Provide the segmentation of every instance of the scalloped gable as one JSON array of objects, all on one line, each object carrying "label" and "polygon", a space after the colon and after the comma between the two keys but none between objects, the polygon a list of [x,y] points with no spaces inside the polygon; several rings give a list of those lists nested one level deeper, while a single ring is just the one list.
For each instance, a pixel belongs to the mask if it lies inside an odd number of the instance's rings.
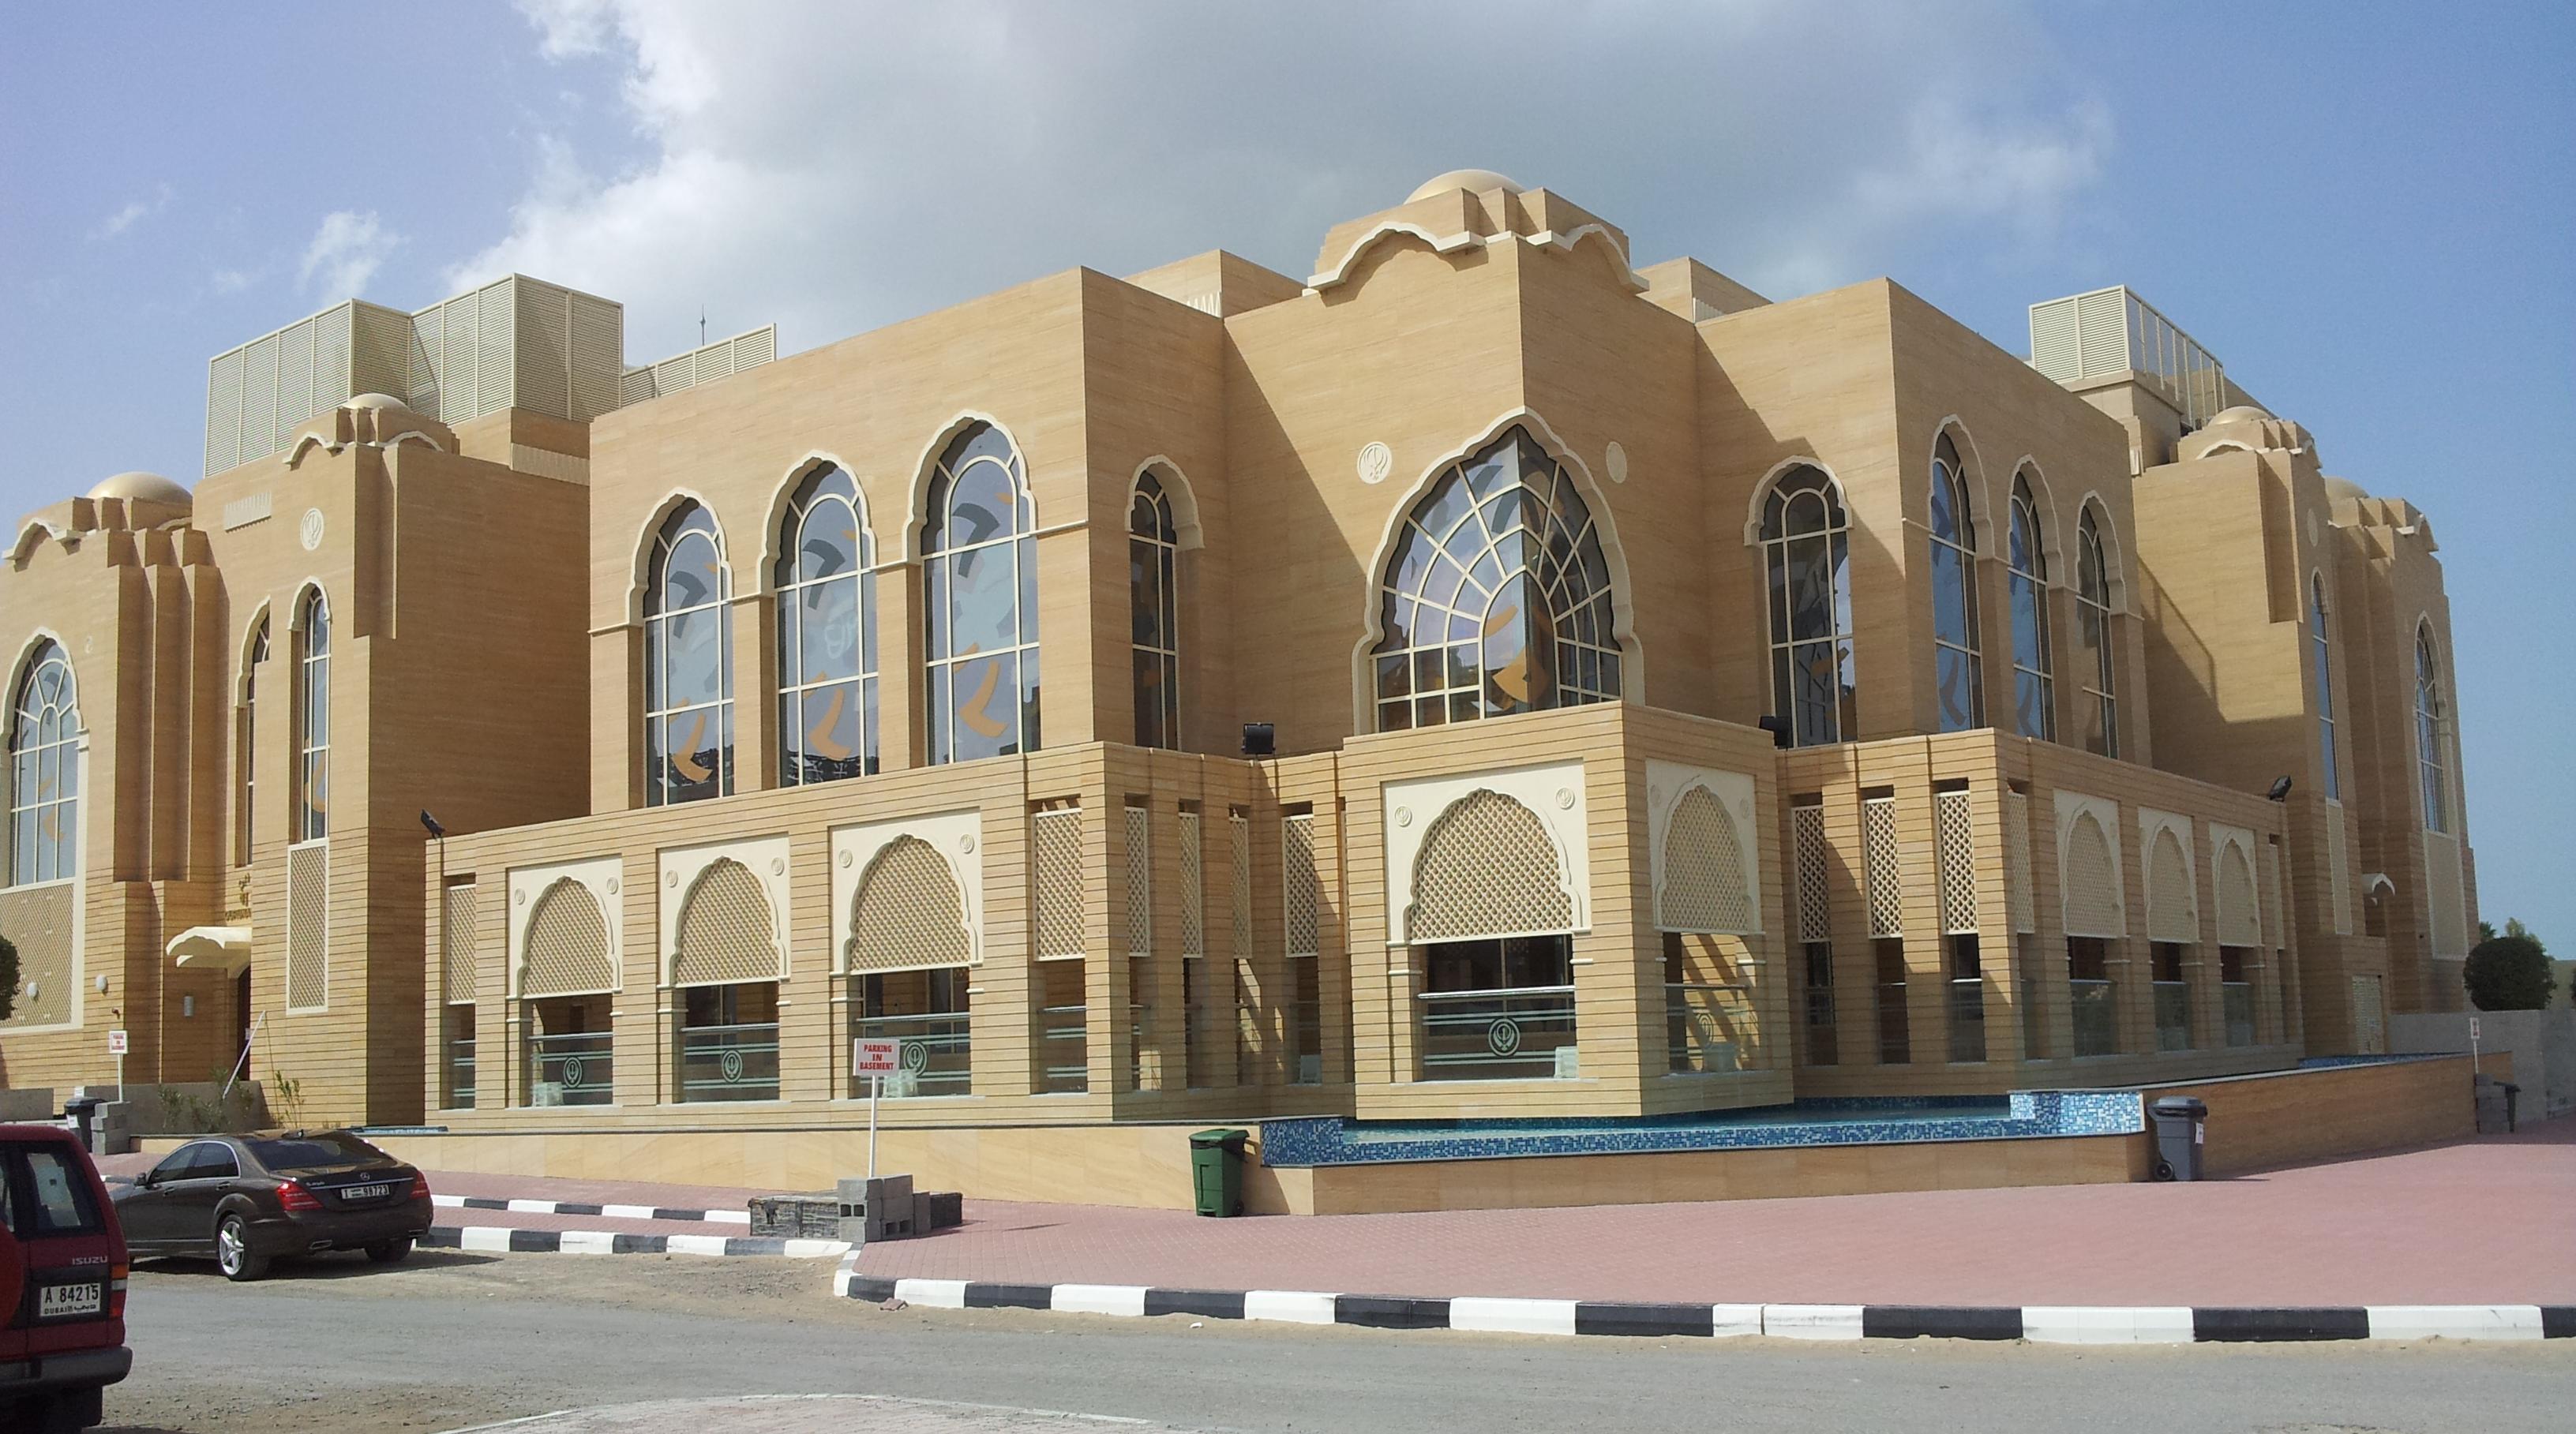
[{"label": "scalloped gable", "polygon": [[1307,287],[1319,291],[1343,283],[1378,244],[1395,239],[1424,243],[1436,253],[1448,254],[1517,237],[1532,244],[1570,251],[1591,239],[1612,267],[1614,277],[1634,292],[1644,292],[1647,283],[1630,268],[1628,241],[1624,231],[1544,188],[1520,192],[1497,187],[1478,194],[1455,188],[1334,226],[1327,235]]}]

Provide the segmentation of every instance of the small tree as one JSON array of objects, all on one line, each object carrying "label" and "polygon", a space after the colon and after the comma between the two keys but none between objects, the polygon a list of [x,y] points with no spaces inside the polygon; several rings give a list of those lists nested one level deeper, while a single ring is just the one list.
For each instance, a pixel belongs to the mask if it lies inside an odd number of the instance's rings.
[{"label": "small tree", "polygon": [[5,936],[0,936],[0,1020],[5,1020],[12,1014],[19,987],[20,964],[17,949]]},{"label": "small tree", "polygon": [[2485,1011],[2535,1010],[2547,1008],[2554,990],[2557,976],[2542,944],[2517,921],[2508,921],[2505,934],[2482,941],[2470,952],[2463,969],[2464,984],[2474,1008]]}]

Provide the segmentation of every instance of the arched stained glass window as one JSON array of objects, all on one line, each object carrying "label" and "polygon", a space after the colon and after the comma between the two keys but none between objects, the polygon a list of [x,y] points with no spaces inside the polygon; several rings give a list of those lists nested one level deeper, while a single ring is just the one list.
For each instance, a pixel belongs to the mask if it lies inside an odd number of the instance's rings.
[{"label": "arched stained glass window", "polygon": [[236,735],[237,746],[236,763],[237,772],[235,822],[236,864],[247,865],[253,860],[256,780],[256,707],[258,671],[270,657],[270,625],[268,615],[263,611],[245,652]]},{"label": "arched stained glass window", "polygon": [[21,885],[72,878],[78,875],[79,738],[81,730],[75,679],[62,646],[48,638],[31,653],[12,703],[8,743],[10,762],[10,885]]},{"label": "arched stained glass window", "polygon": [[318,587],[304,595],[296,635],[298,650],[296,736],[297,754],[293,841],[323,840],[328,834],[332,624],[327,598]]},{"label": "arched stained glass window", "polygon": [[2117,660],[2110,588],[2111,573],[2105,554],[2096,510],[2088,505],[2081,511],[2078,524],[2077,642],[2076,675],[2083,688],[2084,746],[2093,753],[2116,758],[2119,754],[2116,685]]},{"label": "arched stained glass window", "polygon": [[1774,713],[1788,721],[1796,746],[1831,744],[1856,736],[1856,692],[1847,515],[1835,480],[1817,468],[1802,465],[1778,475],[1765,502],[1760,532],[1766,562]]},{"label": "arched stained glass window", "polygon": [[2332,665],[2328,613],[2320,575],[2312,579],[2310,619],[2318,727],[2322,791],[2329,801],[2340,801],[2335,715],[2332,690]]},{"label": "arched stained glass window", "polygon": [[2016,726],[2021,735],[2050,741],[2055,737],[2053,658],[2049,623],[2046,562],[2036,504],[2026,478],[2017,475],[2011,504],[2008,543],[2009,588],[2015,675]]},{"label": "arched stained glass window", "polygon": [[837,465],[823,464],[807,475],[791,499],[783,524],[774,571],[779,675],[779,780],[784,787],[842,779],[877,772],[879,740],[875,586],[872,545],[861,517],[862,500],[852,477]]},{"label": "arched stained glass window", "polygon": [[1570,475],[1525,432],[1516,427],[1483,450],[1444,471],[1406,517],[1381,580],[1383,638],[1373,650],[1378,729],[1388,731],[1618,699],[1621,673],[1608,570],[1594,522]]},{"label": "arched stained glass window", "polygon": [[733,789],[733,727],[728,578],[723,563],[721,536],[710,512],[696,501],[685,501],[671,513],[656,536],[646,590],[645,773],[648,807],[728,795]]},{"label": "arched stained glass window", "polygon": [[1171,498],[1153,472],[1141,475],[1131,504],[1129,556],[1136,744],[1145,747],[1177,749],[1180,745],[1177,562],[1178,543]]},{"label": "arched stained glass window", "polygon": [[975,423],[952,440],[934,468],[922,537],[925,582],[927,747],[930,764],[941,764],[1037,750],[1040,743],[1040,687],[1033,505],[1026,489],[1022,460],[1004,433],[988,423]]},{"label": "arched stained glass window", "polygon": [[1940,730],[1946,733],[1985,726],[1974,560],[1974,529],[1966,485],[1956,446],[1945,432],[1938,441],[1931,474],[1929,541]]},{"label": "arched stained glass window", "polygon": [[2429,626],[2421,626],[2416,647],[2416,692],[2415,713],[2424,820],[2427,830],[2445,832],[2449,831],[2447,778],[2444,737],[2445,705],[2441,692],[2438,660]]}]

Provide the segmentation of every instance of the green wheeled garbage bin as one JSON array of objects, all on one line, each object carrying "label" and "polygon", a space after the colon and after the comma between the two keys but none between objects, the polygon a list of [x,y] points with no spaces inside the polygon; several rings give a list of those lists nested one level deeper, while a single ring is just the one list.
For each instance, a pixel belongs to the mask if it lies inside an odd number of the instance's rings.
[{"label": "green wheeled garbage bin", "polygon": [[1242,1196],[1244,1151],[1250,1133],[1242,1129],[1213,1129],[1196,1132],[1191,1137],[1196,1212],[1203,1216],[1232,1217],[1245,1213]]}]

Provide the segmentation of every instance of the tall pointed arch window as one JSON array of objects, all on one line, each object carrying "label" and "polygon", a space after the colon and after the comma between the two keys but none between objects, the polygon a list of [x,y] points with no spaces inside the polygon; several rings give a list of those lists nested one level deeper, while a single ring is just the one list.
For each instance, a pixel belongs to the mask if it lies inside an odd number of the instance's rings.
[{"label": "tall pointed arch window", "polygon": [[718,529],[709,510],[692,499],[671,512],[656,537],[646,587],[645,772],[647,806],[659,806],[729,794],[734,788],[732,685],[727,579]]},{"label": "tall pointed arch window", "polygon": [[2083,689],[2081,705],[2084,747],[2093,753],[2114,758],[2119,756],[2116,673],[2118,667],[2111,604],[2111,577],[2096,510],[2088,505],[2080,514],[2077,533],[2076,676]]},{"label": "tall pointed arch window", "polygon": [[1985,725],[1975,573],[1973,519],[1959,454],[1946,432],[1938,440],[1931,474],[1929,544],[1935,644],[1935,671],[1940,732],[1974,729]]},{"label": "tall pointed arch window", "polygon": [[779,781],[784,786],[820,783],[878,771],[879,707],[875,587],[872,546],[861,517],[861,498],[851,474],[828,462],[809,472],[792,497],[783,524],[774,571],[779,677]]},{"label": "tall pointed arch window", "polygon": [[1856,691],[1847,516],[1836,482],[1819,468],[1803,465],[1779,474],[1765,502],[1759,531],[1766,561],[1774,713],[1788,722],[1796,746],[1832,744],[1856,735]]},{"label": "tall pointed arch window", "polygon": [[79,717],[76,685],[66,653],[58,642],[46,639],[30,655],[12,702],[9,733],[10,886],[69,879],[78,875]]},{"label": "tall pointed arch window", "polygon": [[940,764],[1037,750],[1040,744],[1040,688],[1033,505],[1026,488],[1022,459],[1000,429],[980,421],[959,434],[938,459],[929,487],[922,541],[925,590],[927,749],[929,763]]},{"label": "tall pointed arch window", "polygon": [[2015,676],[2015,710],[2017,730],[2024,736],[2046,740],[2055,739],[2054,680],[2048,608],[2046,559],[2036,505],[2026,477],[2017,475],[2011,502],[2008,541],[2009,590]]},{"label": "tall pointed arch window", "polygon": [[2324,796],[2331,801],[2340,801],[2335,714],[2332,690],[2332,663],[2327,607],[2320,575],[2312,578],[2310,616],[2320,760],[2322,768],[2321,785]]},{"label": "tall pointed arch window", "polygon": [[256,758],[255,724],[258,673],[270,657],[270,627],[268,615],[263,611],[246,647],[241,684],[241,699],[236,725],[236,759],[235,824],[236,864],[247,865],[253,860],[255,824]]},{"label": "tall pointed arch window", "polygon": [[2438,660],[2429,626],[2419,627],[2416,649],[2416,686],[2415,719],[2425,828],[2437,832],[2449,831],[2448,784],[2442,727],[2446,713],[2441,691]]},{"label": "tall pointed arch window", "polygon": [[1621,691],[1621,657],[1615,636],[1610,577],[1596,525],[1570,474],[1517,426],[1481,451],[1444,471],[1406,517],[1380,583],[1382,638],[1372,652],[1379,729],[1388,731],[1618,699]]},{"label": "tall pointed arch window", "polygon": [[327,599],[318,587],[304,595],[297,631],[296,781],[292,838],[298,842],[318,840],[328,836],[331,697],[332,623]]},{"label": "tall pointed arch window", "polygon": [[1177,564],[1178,540],[1171,499],[1156,475],[1149,470],[1139,478],[1131,505],[1129,554],[1136,745],[1152,748],[1179,748],[1180,742]]}]

